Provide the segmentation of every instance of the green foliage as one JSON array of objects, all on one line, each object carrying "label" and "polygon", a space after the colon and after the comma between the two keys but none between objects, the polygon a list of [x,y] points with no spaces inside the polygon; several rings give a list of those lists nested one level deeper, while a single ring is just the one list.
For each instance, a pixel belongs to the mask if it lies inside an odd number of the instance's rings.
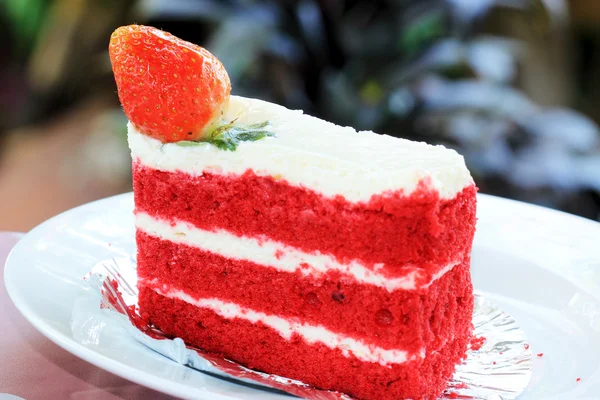
[{"label": "green foliage", "polygon": [[408,24],[405,29],[399,40],[399,47],[409,56],[416,54],[421,49],[425,47],[429,44],[440,38],[445,34],[444,15],[440,10],[432,10],[432,11],[420,16]]},{"label": "green foliage", "polygon": [[0,7],[4,6],[7,15],[16,40],[17,48],[19,52],[24,53],[28,52],[34,45],[44,20],[49,5],[47,0],[5,0],[0,3]]}]

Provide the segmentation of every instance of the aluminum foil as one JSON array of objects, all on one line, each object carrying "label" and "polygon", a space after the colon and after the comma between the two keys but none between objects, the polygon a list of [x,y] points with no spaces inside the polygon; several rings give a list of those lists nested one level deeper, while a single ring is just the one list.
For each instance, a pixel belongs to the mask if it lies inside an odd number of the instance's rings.
[{"label": "aluminum foil", "polygon": [[[108,309],[114,316],[111,323],[122,325],[131,336],[149,348],[180,364],[210,375],[262,390],[274,391],[317,400],[342,399],[352,399],[348,395],[314,388],[299,381],[251,370],[231,361],[207,353],[200,349],[186,345],[180,338],[170,339],[159,330],[144,323],[138,312],[137,303],[138,298],[135,258],[115,258],[98,263],[84,278],[89,283],[89,289],[77,300],[73,313],[71,327],[74,339],[87,346],[97,345],[100,331],[109,328],[105,320],[92,317],[99,308]],[[476,293],[473,320],[475,338],[464,362],[458,366],[441,399],[499,400],[516,398],[528,385],[532,372],[532,354],[526,337],[513,318]]]}]

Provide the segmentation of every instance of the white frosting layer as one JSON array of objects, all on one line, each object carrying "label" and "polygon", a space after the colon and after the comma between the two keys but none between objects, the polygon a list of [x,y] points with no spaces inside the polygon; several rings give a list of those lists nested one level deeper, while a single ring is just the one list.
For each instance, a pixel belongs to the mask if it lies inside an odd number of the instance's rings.
[{"label": "white frosting layer", "polygon": [[161,290],[154,288],[156,292],[166,297],[180,300],[197,307],[210,309],[219,315],[227,319],[240,318],[255,323],[259,322],[272,328],[289,341],[295,333],[300,336],[309,344],[321,343],[332,349],[339,349],[345,357],[352,355],[364,362],[378,363],[384,366],[392,364],[400,364],[418,358],[424,358],[424,351],[412,355],[403,350],[390,350],[368,344],[352,338],[335,333],[321,326],[305,324],[289,319],[267,314],[214,298],[195,299],[180,290],[169,290],[165,288]]},{"label": "white frosting layer", "polygon": [[[145,213],[138,212],[136,216],[136,227],[148,234],[162,239],[195,247],[233,259],[246,260],[261,265],[274,268],[281,271],[290,272],[300,271],[304,276],[318,276],[329,271],[338,271],[349,279],[362,283],[386,288],[390,292],[398,289],[409,290],[428,287],[432,282],[438,279],[455,266],[458,262],[443,266],[430,281],[417,286],[421,272],[418,268],[412,269],[408,268],[405,276],[394,278],[387,277],[374,271],[355,261],[345,264],[340,263],[334,258],[328,255],[317,253],[306,253],[287,245],[271,240],[237,236],[224,230],[210,231],[199,229],[190,224],[180,221],[174,224],[164,220],[156,219]],[[382,264],[376,266],[375,270],[383,268]]]},{"label": "white frosting layer", "polygon": [[173,143],[165,144],[138,132],[132,124],[128,124],[128,138],[133,158],[152,168],[167,171],[181,170],[197,176],[204,172],[241,174],[249,169],[262,176],[271,176],[284,179],[294,185],[300,185],[327,196],[341,195],[351,202],[368,201],[373,195],[389,191],[403,190],[405,194],[411,193],[422,179],[429,178],[431,187],[438,191],[442,198],[451,198],[473,181],[461,155],[442,146],[433,146],[366,131],[357,132],[349,127],[342,127],[275,104],[253,99],[233,96],[225,113],[225,121],[236,119],[239,124],[251,124],[268,120],[276,137],[241,143],[235,151],[223,151],[207,143],[192,147],[183,147]]}]

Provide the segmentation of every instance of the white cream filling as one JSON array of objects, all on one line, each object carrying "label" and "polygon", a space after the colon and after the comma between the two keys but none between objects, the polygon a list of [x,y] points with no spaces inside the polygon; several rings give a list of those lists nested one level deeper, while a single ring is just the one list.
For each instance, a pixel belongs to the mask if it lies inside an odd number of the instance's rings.
[{"label": "white cream filling", "polygon": [[288,181],[292,185],[302,186],[329,197],[339,195],[352,202],[367,201],[375,194],[401,190],[407,195],[414,191],[421,180],[428,179],[432,189],[437,190],[442,198],[452,198],[465,187],[473,183],[471,176],[465,165],[463,157],[454,151],[441,146],[433,146],[365,131],[357,132],[352,128],[339,126],[275,104],[254,99],[232,96],[224,116],[226,121],[236,120],[240,124],[251,124],[268,120],[276,137],[241,143],[236,151],[223,151],[207,143],[192,147],[183,147],[173,143],[164,144],[138,132],[132,124],[128,124],[128,139],[132,157],[149,167],[165,171],[182,171],[194,175],[200,175],[204,172],[241,174],[250,169],[260,176],[270,176]]},{"label": "white cream filling", "polygon": [[389,350],[373,345],[367,344],[362,341],[335,333],[321,326],[305,324],[289,319],[267,314],[214,298],[195,299],[180,290],[169,290],[165,286],[162,290],[154,288],[156,292],[168,298],[181,300],[197,307],[210,309],[222,317],[229,319],[237,318],[244,319],[253,323],[262,323],[278,332],[282,337],[289,341],[295,333],[300,336],[309,344],[321,343],[332,349],[339,349],[346,358],[352,355],[364,362],[378,363],[385,367],[391,364],[400,364],[418,358],[424,358],[425,351],[410,355],[405,350]]},{"label": "white cream filling", "polygon": [[[328,255],[317,253],[306,253],[294,248],[272,240],[237,236],[224,230],[210,231],[200,229],[188,223],[180,221],[172,224],[168,221],[156,219],[145,213],[137,212],[135,219],[136,227],[142,231],[158,238],[202,249],[228,258],[246,260],[261,265],[274,268],[280,271],[291,272],[299,271],[305,276],[318,276],[329,271],[336,271],[357,282],[382,287],[391,292],[398,289],[409,290],[428,287],[433,281],[440,278],[454,267],[458,262],[443,266],[430,281],[417,286],[417,282],[421,280],[421,271],[416,268],[407,268],[407,274],[401,277],[393,278],[380,274],[356,261],[344,264],[340,263],[334,258]],[[384,264],[379,264],[375,269],[381,269]]]}]

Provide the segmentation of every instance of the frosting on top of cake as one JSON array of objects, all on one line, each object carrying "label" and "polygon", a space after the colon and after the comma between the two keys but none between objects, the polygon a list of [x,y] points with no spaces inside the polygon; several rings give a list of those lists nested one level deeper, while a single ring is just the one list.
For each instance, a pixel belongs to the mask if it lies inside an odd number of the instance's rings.
[{"label": "frosting on top of cake", "polygon": [[430,188],[439,192],[441,198],[452,198],[465,187],[472,185],[473,181],[462,156],[453,150],[366,131],[357,131],[350,127],[344,127],[271,103],[255,99],[232,96],[224,117],[226,122],[234,120],[241,124],[254,124],[268,120],[275,137],[268,137],[252,142],[241,142],[235,151],[222,150],[209,143],[188,147],[175,143],[163,143],[139,132],[132,123],[128,123],[128,139],[133,158],[150,167],[166,171],[183,171],[193,175],[199,175],[206,171],[213,173],[241,174],[250,169],[258,175],[269,176],[311,189],[325,196],[341,195],[349,201],[367,201],[375,194],[401,190],[407,195],[413,192],[422,180],[427,182]]}]

